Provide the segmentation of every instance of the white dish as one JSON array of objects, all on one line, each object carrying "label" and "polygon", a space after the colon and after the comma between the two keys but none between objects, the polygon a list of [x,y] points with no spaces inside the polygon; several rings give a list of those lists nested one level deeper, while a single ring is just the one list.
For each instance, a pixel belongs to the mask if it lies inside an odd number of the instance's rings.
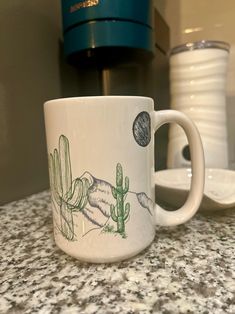
[{"label": "white dish", "polygon": [[[205,174],[205,185],[204,194],[200,208],[204,210],[215,210],[235,207],[235,171],[224,169],[206,169]],[[171,169],[159,171],[156,174],[156,187],[157,199],[160,205],[172,208],[177,208],[183,204],[187,197],[190,186],[191,176],[192,176],[191,169],[183,168],[178,169]]]}]

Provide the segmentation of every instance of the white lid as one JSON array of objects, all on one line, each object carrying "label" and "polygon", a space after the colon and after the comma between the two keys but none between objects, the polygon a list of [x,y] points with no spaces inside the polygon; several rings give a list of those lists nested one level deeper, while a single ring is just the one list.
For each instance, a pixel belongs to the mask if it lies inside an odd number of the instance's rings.
[{"label": "white lid", "polygon": [[204,40],[200,41],[188,43],[187,43],[177,46],[171,49],[169,54],[170,56],[175,54],[187,51],[190,51],[198,49],[208,49],[212,48],[221,49],[225,50],[229,52],[230,48],[230,46],[228,43],[221,41],[207,40]]}]

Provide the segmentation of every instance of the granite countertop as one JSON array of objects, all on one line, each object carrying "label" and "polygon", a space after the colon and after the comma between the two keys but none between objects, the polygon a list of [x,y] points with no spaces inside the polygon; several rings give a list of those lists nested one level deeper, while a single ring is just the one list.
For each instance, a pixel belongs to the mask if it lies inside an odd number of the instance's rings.
[{"label": "granite countertop", "polygon": [[167,314],[172,313],[235,313],[235,209],[227,210],[209,214],[199,213],[190,221],[184,225],[169,228],[157,227],[155,240],[149,248],[135,258],[121,263],[98,265],[82,263],[59,250],[54,243],[52,229],[52,222],[49,193],[46,191],[0,207],[0,232],[1,244],[0,267],[0,313],[82,313],[163,313]]}]

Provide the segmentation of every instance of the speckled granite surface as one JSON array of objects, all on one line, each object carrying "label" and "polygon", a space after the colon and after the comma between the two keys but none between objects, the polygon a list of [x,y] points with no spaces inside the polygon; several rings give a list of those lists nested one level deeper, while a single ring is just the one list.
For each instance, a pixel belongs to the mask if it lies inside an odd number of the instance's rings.
[{"label": "speckled granite surface", "polygon": [[0,234],[1,244],[0,267],[0,313],[94,313],[98,314],[111,313],[204,313],[235,313],[235,208],[216,214],[211,215],[200,214],[185,225],[172,228],[157,228],[155,240],[149,248],[137,257],[125,262],[109,265],[100,265],[84,264],[66,255],[55,246],[53,239],[51,213],[49,207],[49,192],[44,192],[0,207]]}]

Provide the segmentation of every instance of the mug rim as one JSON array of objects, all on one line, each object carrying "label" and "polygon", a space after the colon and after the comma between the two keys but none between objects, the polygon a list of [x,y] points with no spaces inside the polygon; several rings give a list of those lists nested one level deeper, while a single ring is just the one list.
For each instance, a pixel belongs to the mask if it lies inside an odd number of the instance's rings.
[{"label": "mug rim", "polygon": [[154,101],[153,98],[144,96],[140,96],[122,95],[100,95],[98,96],[79,96],[71,97],[59,98],[48,100],[45,103],[44,101],[44,105],[56,103],[61,103],[71,101],[81,100],[96,99],[115,99],[113,98],[120,99],[136,99],[140,100],[141,99],[150,101],[148,100]]}]

